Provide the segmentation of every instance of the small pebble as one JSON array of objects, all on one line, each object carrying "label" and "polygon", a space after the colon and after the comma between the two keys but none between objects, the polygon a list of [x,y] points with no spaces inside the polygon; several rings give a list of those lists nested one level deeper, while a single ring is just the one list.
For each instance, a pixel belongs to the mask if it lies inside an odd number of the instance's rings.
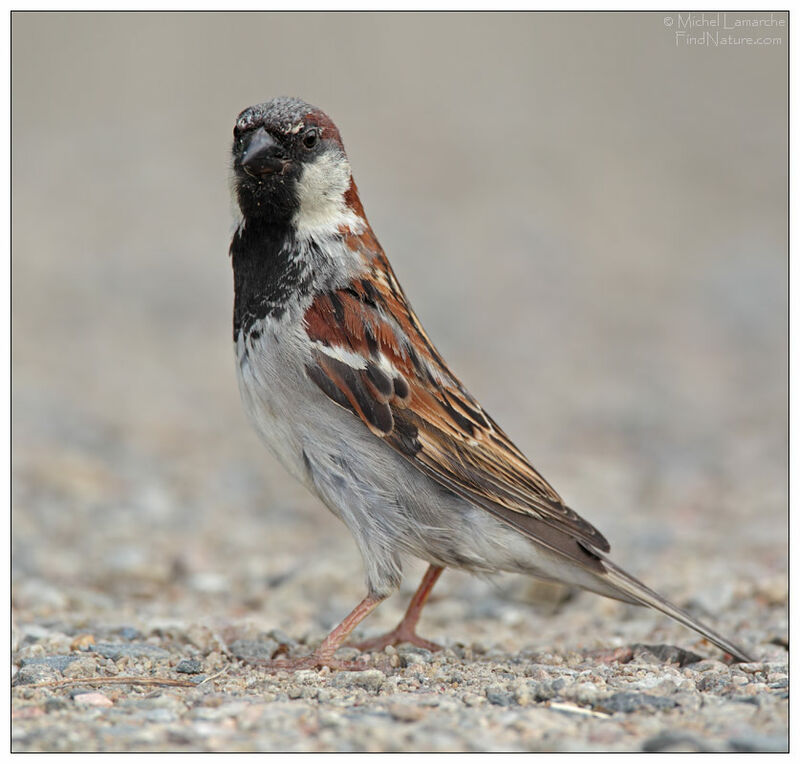
[{"label": "small pebble", "polygon": [[97,707],[110,707],[114,705],[112,700],[102,693],[98,692],[82,692],[73,696],[73,700],[76,704],[81,705]]},{"label": "small pebble", "polygon": [[425,665],[430,662],[425,656],[415,652],[408,652],[410,653],[405,653],[399,656],[399,662],[400,666],[407,667],[418,665]]},{"label": "small pebble", "polygon": [[30,664],[22,666],[16,674],[13,682],[14,686],[30,684],[35,684],[57,680],[63,678],[61,672],[53,667],[43,663],[41,664]]},{"label": "small pebble", "polygon": [[16,655],[18,659],[45,657],[47,652],[43,644],[37,643],[33,643],[25,646],[18,650]]},{"label": "small pebble", "polygon": [[157,646],[146,643],[98,643],[93,646],[92,650],[102,656],[116,661],[123,657],[136,658],[147,657],[156,660],[169,657],[169,652]]},{"label": "small pebble", "polygon": [[385,674],[379,670],[375,669],[369,669],[362,671],[342,671],[335,674],[332,681],[332,685],[339,688],[360,687],[374,692],[380,689],[386,679]]},{"label": "small pebble", "polygon": [[528,685],[523,685],[515,690],[514,699],[517,704],[524,707],[530,705],[533,701],[533,696]]},{"label": "small pebble", "polygon": [[63,669],[62,673],[64,677],[73,678],[86,678],[96,676],[98,667],[97,661],[94,656],[83,654],[76,660],[71,662]]},{"label": "small pebble", "polygon": [[422,719],[425,715],[426,711],[419,706],[408,703],[393,703],[388,706],[388,710],[391,716],[398,721],[409,722],[413,722]]},{"label": "small pebble", "polygon": [[299,670],[294,673],[294,681],[301,684],[312,684],[317,682],[318,674],[315,670],[307,669]]},{"label": "small pebble", "polygon": [[89,646],[95,644],[95,638],[93,634],[85,633],[77,636],[70,644],[70,649],[74,651],[80,651],[88,649]]},{"label": "small pebble", "polygon": [[739,663],[735,665],[735,668],[745,673],[752,674],[758,673],[765,670],[765,664],[758,662],[751,663]]},{"label": "small pebble", "polygon": [[22,666],[26,666],[38,664],[43,664],[63,672],[66,667],[71,663],[79,658],[79,656],[71,655],[58,655],[54,656],[47,656],[31,658],[22,658]]},{"label": "small pebble", "polygon": [[234,656],[245,661],[267,661],[271,660],[276,651],[280,647],[280,643],[274,640],[237,640],[230,644],[229,649]]},{"label": "small pebble", "polygon": [[510,692],[498,687],[489,687],[485,692],[486,698],[491,704],[506,707],[514,704],[514,697]]},{"label": "small pebble", "polygon": [[596,710],[608,713],[631,713],[642,710],[653,711],[673,708],[679,705],[675,699],[658,696],[654,696],[643,693],[621,692],[597,701],[594,707]]},{"label": "small pebble", "polygon": [[202,673],[203,669],[202,663],[198,660],[194,659],[183,659],[176,665],[175,671],[179,673],[192,674],[197,674]]}]

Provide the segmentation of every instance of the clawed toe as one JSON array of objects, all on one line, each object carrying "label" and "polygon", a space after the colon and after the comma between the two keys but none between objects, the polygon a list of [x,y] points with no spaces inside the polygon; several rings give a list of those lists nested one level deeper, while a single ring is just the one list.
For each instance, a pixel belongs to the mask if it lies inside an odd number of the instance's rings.
[{"label": "clawed toe", "polygon": [[442,646],[420,637],[415,632],[410,632],[395,630],[384,635],[352,644],[353,647],[363,651],[381,651],[388,646],[396,646],[402,644],[409,644],[434,652],[441,650]]}]

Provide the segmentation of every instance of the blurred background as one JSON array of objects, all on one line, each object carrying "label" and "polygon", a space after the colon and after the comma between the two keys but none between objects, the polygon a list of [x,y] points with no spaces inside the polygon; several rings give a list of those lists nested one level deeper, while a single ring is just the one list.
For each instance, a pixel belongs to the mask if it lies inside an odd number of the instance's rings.
[{"label": "blurred background", "polygon": [[[133,624],[145,630],[165,621],[281,627],[296,636],[329,628],[363,595],[361,562],[346,529],[289,478],[261,446],[239,407],[231,340],[229,146],[234,119],[242,108],[277,95],[297,95],[327,111],[341,130],[369,218],[423,322],[454,370],[569,503],[606,533],[619,561],[667,595],[712,610],[720,625],[756,643],[785,628],[787,495],[787,28],[769,30],[774,46],[689,46],[661,14],[60,14],[12,14],[13,592],[18,623]],[[421,630],[436,640],[489,638],[507,645],[593,646],[655,629],[673,640],[693,639],[655,614],[627,624],[610,617],[624,607],[586,594],[556,619],[542,618],[543,590],[509,577],[490,583],[450,572],[437,589]],[[407,603],[401,595],[382,606],[364,627],[367,634],[392,625]],[[403,592],[413,591],[421,566],[412,563]]]}]

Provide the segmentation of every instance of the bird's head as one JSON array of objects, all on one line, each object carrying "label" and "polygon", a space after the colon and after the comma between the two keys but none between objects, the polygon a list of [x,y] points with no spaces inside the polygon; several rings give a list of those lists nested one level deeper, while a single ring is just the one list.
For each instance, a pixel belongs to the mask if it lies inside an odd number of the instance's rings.
[{"label": "bird's head", "polygon": [[237,117],[233,137],[233,183],[236,200],[246,223],[255,220],[270,224],[290,224],[300,234],[328,229],[335,230],[363,214],[352,179],[350,166],[338,129],[325,113],[299,99],[280,97],[246,109]]}]

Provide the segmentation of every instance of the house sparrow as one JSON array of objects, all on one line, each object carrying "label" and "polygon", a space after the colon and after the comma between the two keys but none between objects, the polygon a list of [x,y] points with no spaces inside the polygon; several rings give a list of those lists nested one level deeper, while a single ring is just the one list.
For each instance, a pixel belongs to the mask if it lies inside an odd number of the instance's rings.
[{"label": "house sparrow", "polygon": [[568,507],[449,369],[416,317],[365,215],[338,129],[324,112],[296,98],[277,98],[244,110],[235,122],[233,146],[233,191],[241,216],[230,246],[235,292],[233,329],[239,386],[244,406],[260,436],[285,467],[345,523],[355,538],[366,568],[367,595],[309,657],[261,662],[271,668],[364,667],[333,656],[358,623],[400,585],[403,556],[414,555],[430,565],[401,623],[389,634],[360,645],[364,650],[407,641],[434,650],[437,646],[417,636],[415,626],[428,595],[445,566],[483,573],[508,571],[575,585],[625,602],[651,606],[698,632],[740,662],[750,660],[742,650],[632,577],[608,559],[609,543],[599,531]]}]

